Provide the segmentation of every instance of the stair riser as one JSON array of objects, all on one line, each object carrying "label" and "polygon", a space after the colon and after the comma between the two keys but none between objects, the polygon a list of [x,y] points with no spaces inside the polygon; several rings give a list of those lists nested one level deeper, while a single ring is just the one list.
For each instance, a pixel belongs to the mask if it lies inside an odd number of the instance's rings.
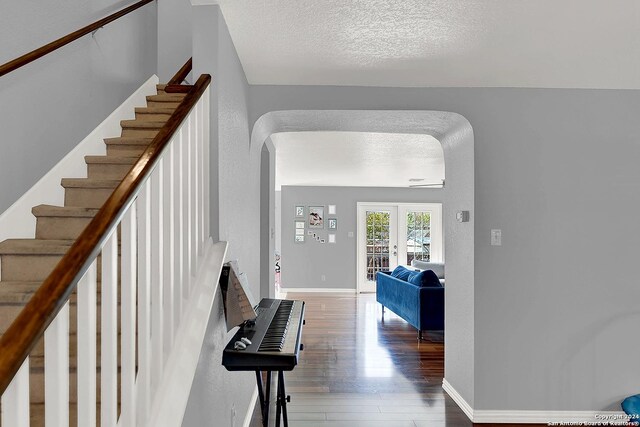
[{"label": "stair riser", "polygon": [[123,128],[121,136],[124,137],[143,137],[152,138],[156,136],[160,129],[145,129],[127,128]]},{"label": "stair riser", "polygon": [[[2,270],[2,280],[11,281],[44,281],[53,270],[62,257],[62,255],[52,255],[31,254],[27,255],[4,255],[0,256],[0,263]],[[97,280],[101,284],[102,269],[101,265],[102,255],[99,255],[96,262],[97,268]],[[117,277],[121,277],[121,272],[120,249],[118,248]]]},{"label": "stair riser", "polygon": [[104,203],[113,192],[114,188],[65,188],[65,206],[71,206],[93,208],[101,208]]},{"label": "stair riser", "polygon": [[107,156],[122,157],[140,157],[144,151],[148,148],[148,145],[131,145],[125,144],[119,145],[111,144],[107,146]]},{"label": "stair riser", "polygon": [[36,236],[37,239],[50,239],[75,240],[90,222],[94,218],[70,217],[37,217]]},{"label": "stair riser", "polygon": [[181,103],[177,101],[175,102],[166,102],[152,101],[148,101],[147,103],[147,107],[150,108],[159,108],[157,107],[166,108],[177,108],[177,106]]},{"label": "stair riser", "polygon": [[46,255],[37,254],[33,255],[2,255],[0,258],[2,280],[9,281],[43,281],[52,271],[62,257],[61,255]]},{"label": "stair riser", "polygon": [[131,170],[133,163],[131,164],[88,164],[88,178],[95,179],[107,179],[122,180],[127,174]]}]

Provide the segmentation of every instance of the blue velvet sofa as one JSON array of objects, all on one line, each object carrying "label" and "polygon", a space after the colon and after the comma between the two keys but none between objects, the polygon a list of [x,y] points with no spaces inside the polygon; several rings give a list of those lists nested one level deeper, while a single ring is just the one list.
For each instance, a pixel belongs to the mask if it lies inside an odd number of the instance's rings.
[{"label": "blue velvet sofa", "polygon": [[422,340],[422,331],[429,330],[444,330],[444,289],[437,274],[431,270],[415,271],[399,265],[393,272],[378,272],[376,278],[376,299],[383,307],[383,314],[386,307],[402,318],[418,330],[418,337]]}]

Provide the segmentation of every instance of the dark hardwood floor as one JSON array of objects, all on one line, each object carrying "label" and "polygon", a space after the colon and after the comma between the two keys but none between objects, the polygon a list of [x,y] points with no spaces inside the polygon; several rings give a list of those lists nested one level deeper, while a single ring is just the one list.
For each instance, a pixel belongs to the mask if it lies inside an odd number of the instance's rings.
[{"label": "dark hardwood floor", "polygon": [[[383,321],[381,317],[381,309],[373,294],[354,295],[338,294],[297,294],[289,293],[285,299],[300,299],[306,302],[306,325],[302,333],[304,346],[298,365],[293,371],[285,374],[287,392],[292,398],[288,405],[289,423],[291,427],[378,427],[469,426],[473,425],[464,413],[442,389],[444,369],[444,347],[442,335],[430,333],[426,336],[430,341],[417,342],[417,331],[387,309]],[[261,425],[259,410],[255,410],[251,425],[257,427]],[[271,408],[271,425],[275,425],[275,408]]]}]

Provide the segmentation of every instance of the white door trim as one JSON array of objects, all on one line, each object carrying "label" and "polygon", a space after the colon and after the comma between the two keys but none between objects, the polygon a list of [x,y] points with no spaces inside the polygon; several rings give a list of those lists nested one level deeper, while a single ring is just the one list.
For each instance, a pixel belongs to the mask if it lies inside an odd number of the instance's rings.
[{"label": "white door trim", "polygon": [[[365,226],[367,208],[380,208],[382,209],[389,208],[390,212],[389,225],[391,234],[392,229],[397,231],[397,208],[398,204],[394,203],[357,202],[357,285],[357,293],[366,292],[371,292],[371,290],[366,288],[363,272],[365,271],[366,260],[367,256],[363,246],[363,237],[366,233]],[[389,260],[390,266],[394,264],[391,253],[392,249],[390,248]],[[397,251],[396,249],[395,263],[397,266]],[[392,236],[390,235],[390,242]]]}]

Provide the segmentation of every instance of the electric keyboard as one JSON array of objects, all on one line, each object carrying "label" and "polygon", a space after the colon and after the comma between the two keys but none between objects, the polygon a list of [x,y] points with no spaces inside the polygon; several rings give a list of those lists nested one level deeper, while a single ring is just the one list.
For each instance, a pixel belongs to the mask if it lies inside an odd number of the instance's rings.
[{"label": "electric keyboard", "polygon": [[[241,327],[227,345],[223,352],[222,364],[230,371],[290,371],[297,365],[299,352],[301,348],[300,340],[304,318],[304,301],[270,299],[264,298],[256,308],[257,317],[252,326],[248,321]],[[234,343],[244,337],[252,342],[244,349],[234,349]]]}]

